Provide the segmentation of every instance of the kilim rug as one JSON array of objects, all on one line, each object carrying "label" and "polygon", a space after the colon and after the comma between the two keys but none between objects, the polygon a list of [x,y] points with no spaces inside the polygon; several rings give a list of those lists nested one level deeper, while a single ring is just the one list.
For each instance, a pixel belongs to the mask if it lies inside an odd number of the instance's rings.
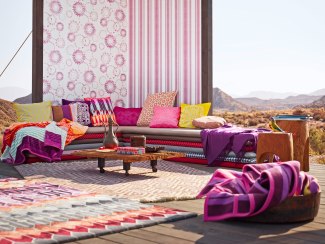
[{"label": "kilim rug", "polygon": [[121,197],[144,202],[154,202],[178,200],[194,199],[200,191],[211,178],[211,174],[191,167],[171,162],[160,160],[157,166],[159,172],[153,173],[149,162],[141,162],[131,163],[130,176],[125,176],[121,161],[106,161],[106,173],[100,174],[97,165],[97,160],[83,160],[81,161],[72,161],[53,163],[35,163],[16,166],[16,168],[25,179],[34,179],[39,181],[62,185],[90,192],[106,194],[117,197]]},{"label": "kilim rug", "polygon": [[72,241],[80,239],[95,237],[101,235],[119,232],[129,229],[138,228],[158,224],[164,222],[173,221],[196,216],[196,214],[178,210],[163,207],[148,205],[126,199],[115,198],[104,195],[82,191],[49,183],[34,182],[33,180],[1,180],[0,185],[0,244],[27,243],[54,243]]}]

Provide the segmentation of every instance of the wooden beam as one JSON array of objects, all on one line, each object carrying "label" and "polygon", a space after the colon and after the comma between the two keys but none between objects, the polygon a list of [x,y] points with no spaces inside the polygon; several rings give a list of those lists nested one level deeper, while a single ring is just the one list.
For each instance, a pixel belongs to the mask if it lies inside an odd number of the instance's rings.
[{"label": "wooden beam", "polygon": [[44,0],[33,0],[33,19],[32,52],[32,103],[39,102],[43,102],[43,18]]},{"label": "wooden beam", "polygon": [[201,33],[202,59],[202,102],[212,102],[213,98],[213,79],[212,66],[213,68],[212,57],[213,53],[212,52],[212,0],[201,0],[201,29],[202,35]]}]

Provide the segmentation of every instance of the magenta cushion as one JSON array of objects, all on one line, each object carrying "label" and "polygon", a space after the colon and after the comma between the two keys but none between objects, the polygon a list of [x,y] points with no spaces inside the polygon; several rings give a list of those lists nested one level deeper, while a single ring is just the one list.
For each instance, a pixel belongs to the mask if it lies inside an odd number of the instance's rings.
[{"label": "magenta cushion", "polygon": [[152,120],[151,118],[150,127],[152,128],[177,128],[180,116],[181,111],[180,107],[162,107],[156,106],[154,108],[154,112]]},{"label": "magenta cushion", "polygon": [[142,108],[126,108],[115,106],[117,107],[114,107],[113,111],[115,115],[116,121],[120,126],[136,126],[137,124],[137,122],[142,110]]}]

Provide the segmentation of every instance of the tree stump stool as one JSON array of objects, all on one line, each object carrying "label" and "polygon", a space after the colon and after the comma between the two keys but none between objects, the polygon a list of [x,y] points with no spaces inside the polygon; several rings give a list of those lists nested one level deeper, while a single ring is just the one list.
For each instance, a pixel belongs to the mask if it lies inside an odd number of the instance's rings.
[{"label": "tree stump stool", "polygon": [[273,132],[275,133],[262,133],[258,134],[256,162],[259,163],[269,162],[273,162],[274,157],[275,155],[279,157],[281,162],[293,160],[294,151],[293,148],[293,142],[292,133]]},{"label": "tree stump stool", "polygon": [[280,128],[287,132],[293,133],[293,135],[294,160],[296,160],[300,162],[300,170],[307,172],[309,171],[309,127],[308,120],[281,120],[276,119],[276,123],[280,126]]}]

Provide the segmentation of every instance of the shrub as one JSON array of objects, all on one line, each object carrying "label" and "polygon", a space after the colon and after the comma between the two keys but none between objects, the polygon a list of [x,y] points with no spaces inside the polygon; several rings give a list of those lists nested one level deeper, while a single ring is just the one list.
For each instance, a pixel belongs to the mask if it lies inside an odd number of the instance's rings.
[{"label": "shrub", "polygon": [[311,149],[314,153],[319,155],[324,154],[325,154],[325,132],[324,128],[320,128],[314,127],[310,129],[310,145]]}]

